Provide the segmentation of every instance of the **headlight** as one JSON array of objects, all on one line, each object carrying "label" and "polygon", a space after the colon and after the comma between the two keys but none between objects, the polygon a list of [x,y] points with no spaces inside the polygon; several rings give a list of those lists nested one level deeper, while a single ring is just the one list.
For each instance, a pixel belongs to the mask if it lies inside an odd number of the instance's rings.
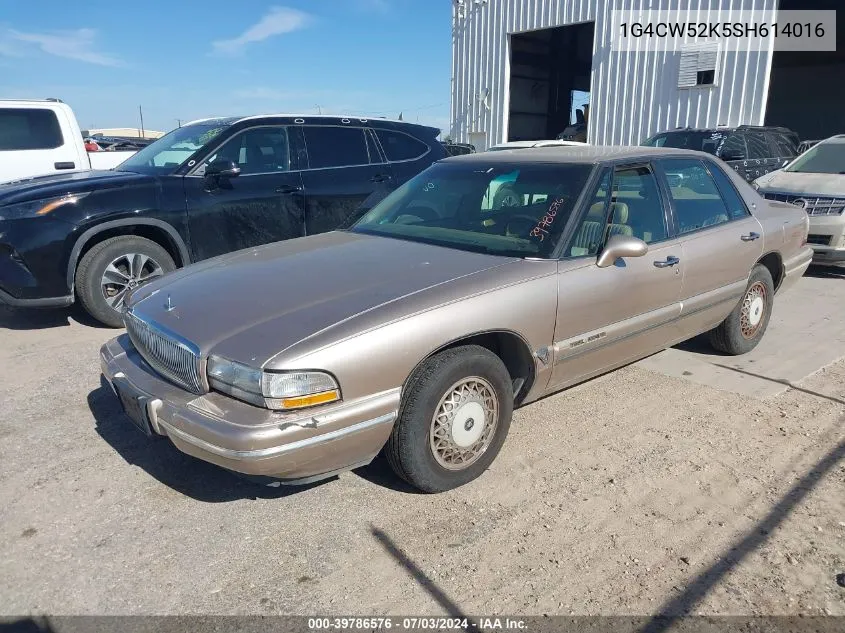
[{"label": "headlight", "polygon": [[0,220],[5,219],[19,219],[49,214],[56,209],[67,204],[76,204],[90,192],[82,192],[84,193],[73,194],[10,205],[5,207],[0,207]]},{"label": "headlight", "polygon": [[253,404],[275,410],[289,410],[329,403],[340,400],[340,389],[334,378],[327,373],[312,371],[273,372],[255,368],[214,355],[208,358],[207,371],[210,386],[219,391]]}]

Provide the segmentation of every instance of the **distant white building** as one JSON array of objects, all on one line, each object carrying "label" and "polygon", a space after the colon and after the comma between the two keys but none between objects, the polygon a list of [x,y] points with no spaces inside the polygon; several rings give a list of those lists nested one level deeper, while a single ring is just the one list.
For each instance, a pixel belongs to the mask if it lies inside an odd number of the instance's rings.
[{"label": "distant white building", "polygon": [[806,138],[822,138],[845,131],[845,113],[840,88],[845,71],[845,47],[840,42],[837,53],[791,53],[771,50],[738,52],[703,46],[680,45],[676,51],[646,52],[638,45],[619,51],[610,50],[611,10],[687,10],[691,22],[705,22],[714,10],[835,9],[843,0],[453,0],[453,58],[451,98],[451,135],[456,142],[470,142],[480,150],[505,141],[553,138],[580,120],[588,102],[581,137],[594,144],[637,144],[656,132],[679,127],[714,127],[724,125],[785,125]]}]

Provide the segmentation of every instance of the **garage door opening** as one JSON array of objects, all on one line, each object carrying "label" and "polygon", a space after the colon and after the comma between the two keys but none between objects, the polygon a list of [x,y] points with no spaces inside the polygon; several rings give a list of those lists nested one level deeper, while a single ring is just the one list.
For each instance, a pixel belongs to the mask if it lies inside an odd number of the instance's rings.
[{"label": "garage door opening", "polygon": [[512,35],[510,45],[510,82],[508,141],[563,138],[585,141],[590,99],[590,81],[593,55],[594,23],[589,22]]},{"label": "garage door opening", "polygon": [[[775,51],[773,55],[769,92],[765,120],[765,125],[778,125],[792,128],[803,140],[823,139],[836,134],[845,133],[845,110],[842,97],[842,78],[845,74],[845,29],[839,28],[837,32],[837,50],[833,52],[807,52]],[[839,9],[837,18],[842,18],[845,12],[840,9],[843,0],[780,0],[779,10]]]}]

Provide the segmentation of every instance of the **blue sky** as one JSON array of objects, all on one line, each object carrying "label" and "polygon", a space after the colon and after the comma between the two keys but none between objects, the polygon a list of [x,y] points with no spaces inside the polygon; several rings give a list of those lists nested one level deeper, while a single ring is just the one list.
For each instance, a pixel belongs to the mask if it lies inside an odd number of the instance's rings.
[{"label": "blue sky", "polygon": [[258,0],[147,0],[140,2],[41,0],[0,0],[0,98],[60,98],[72,106],[82,127],[138,127],[138,106],[142,104],[146,128],[167,131],[182,121],[208,116],[283,112],[344,113],[394,117],[436,125],[448,134],[451,59],[450,4],[447,0],[285,0],[277,3]]}]

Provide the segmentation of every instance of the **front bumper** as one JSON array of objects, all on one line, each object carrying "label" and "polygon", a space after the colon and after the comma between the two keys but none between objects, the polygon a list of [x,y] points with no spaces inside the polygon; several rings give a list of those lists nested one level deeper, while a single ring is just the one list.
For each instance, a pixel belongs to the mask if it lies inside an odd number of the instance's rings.
[{"label": "front bumper", "polygon": [[184,390],[162,378],[151,369],[136,351],[125,334],[102,345],[100,356],[102,373],[113,388],[137,402],[148,420],[152,433],[166,436],[182,452],[242,474],[269,477],[293,483],[310,481],[367,463],[375,457],[388,439],[398,412],[400,396],[400,388],[346,402],[289,413],[276,413],[247,404],[215,392],[199,396]]},{"label": "front bumper", "polygon": [[811,241],[821,242],[809,244],[814,250],[813,265],[839,266],[845,265],[845,215],[833,215],[831,216],[809,216],[810,223],[809,230]]}]

